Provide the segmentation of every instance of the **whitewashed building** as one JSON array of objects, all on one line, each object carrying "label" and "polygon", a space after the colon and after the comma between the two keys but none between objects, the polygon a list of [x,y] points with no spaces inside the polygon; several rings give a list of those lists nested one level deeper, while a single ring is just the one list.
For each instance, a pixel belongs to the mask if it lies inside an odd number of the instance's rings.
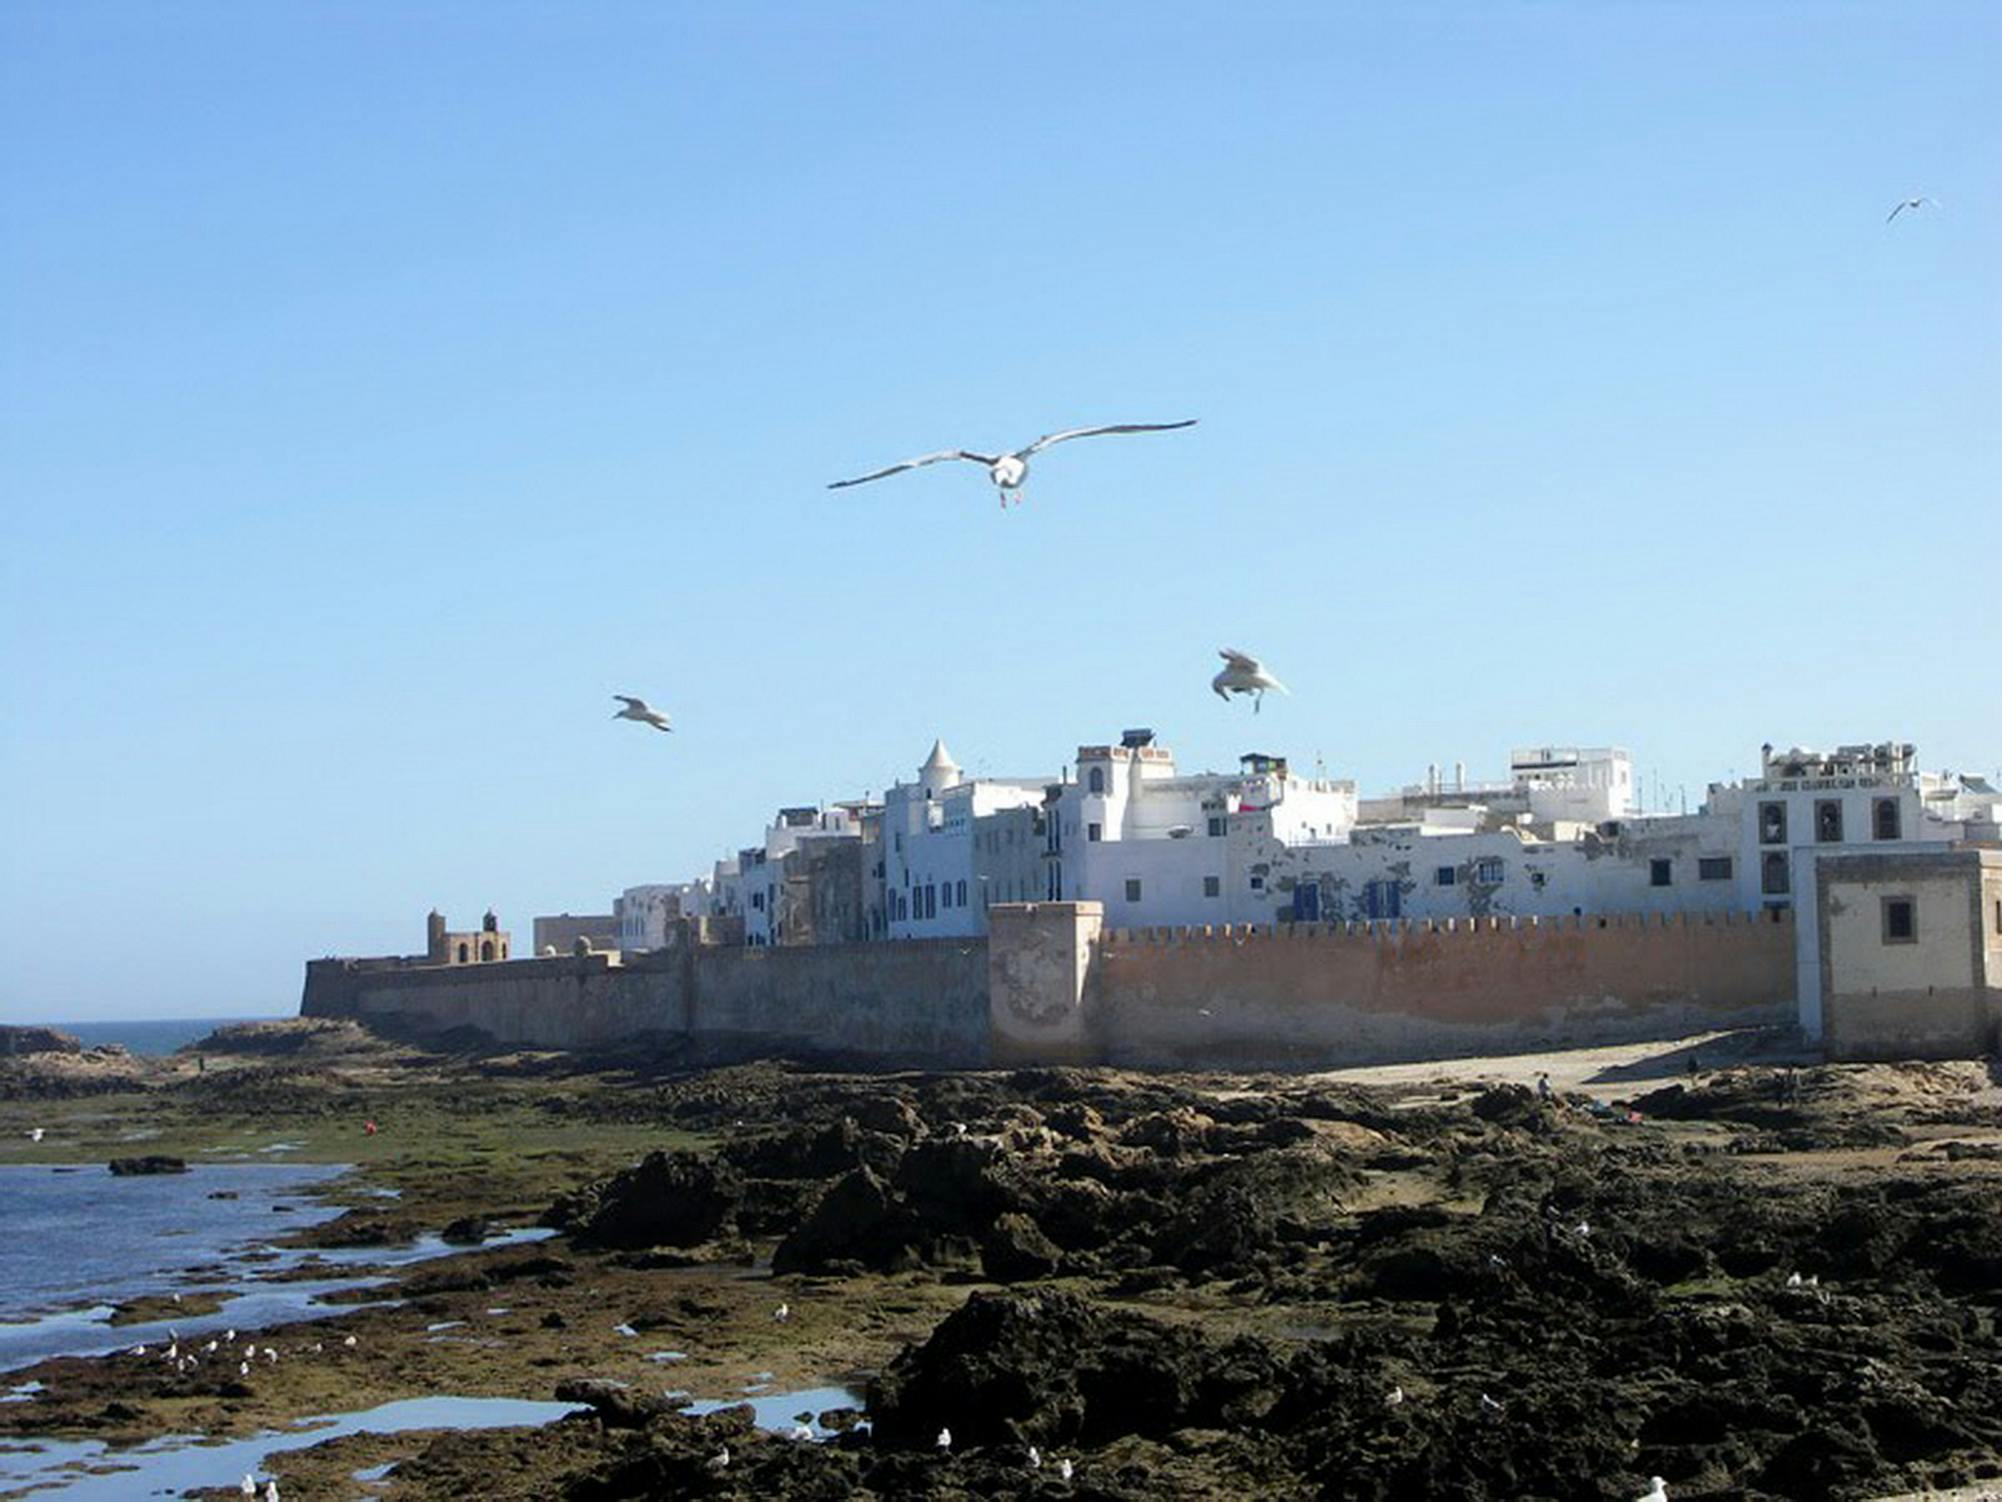
[{"label": "whitewashed building", "polygon": [[883,795],[882,820],[883,901],[887,936],[894,939],[969,936],[986,932],[985,907],[996,901],[1023,901],[1039,896],[1043,865],[1039,824],[1043,802],[1052,779],[969,779],[940,741],[936,741],[914,783],[896,783]]}]

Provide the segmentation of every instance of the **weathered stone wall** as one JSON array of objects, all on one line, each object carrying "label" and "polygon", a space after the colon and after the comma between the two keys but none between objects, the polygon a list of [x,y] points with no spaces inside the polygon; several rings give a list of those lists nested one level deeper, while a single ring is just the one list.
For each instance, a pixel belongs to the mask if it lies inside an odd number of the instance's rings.
[{"label": "weathered stone wall", "polygon": [[1719,916],[1570,918],[1112,932],[1102,938],[1084,1001],[1084,1026],[1106,1062],[1139,1067],[1311,1068],[1667,1038],[1713,1028],[1786,1024],[1792,1017],[1793,942],[1791,917]]},{"label": "weathered stone wall", "polygon": [[650,1033],[683,1038],[696,1058],[719,1061],[768,1053],[827,1054],[911,1064],[1097,1063],[1166,1068],[1308,1068],[1677,1036],[1712,1027],[1782,1024],[1791,1019],[1793,940],[1789,915],[1397,923],[1101,933],[1098,903],[997,904],[988,939],[941,939],[798,948],[681,946],[631,957],[624,965],[603,954],[470,967],[381,969],[360,961],[309,964],[304,1012],[477,1028],[504,1043],[585,1048]]},{"label": "weathered stone wall", "polygon": [[633,956],[623,964],[604,954],[481,965],[387,970],[326,960],[309,964],[302,1014],[392,1020],[434,1029],[473,1027],[503,1043],[562,1048],[602,1046],[649,1034],[684,1038],[696,1057],[716,1061],[780,1052],[862,1056],[889,1062],[971,1065],[985,1062],[987,1028],[986,945],[978,939],[836,946],[801,949],[679,947]]},{"label": "weathered stone wall", "polygon": [[[1825,1048],[1831,1058],[1859,1059],[1978,1057],[1993,1050],[2002,1024],[2002,968],[1995,961],[2002,944],[2002,853],[1969,849],[1840,855],[1821,859],[1815,868],[1820,923],[1816,958],[1820,974]],[[1887,934],[1884,904],[1892,898],[1910,901],[1915,933],[1909,941],[1895,942]]]}]

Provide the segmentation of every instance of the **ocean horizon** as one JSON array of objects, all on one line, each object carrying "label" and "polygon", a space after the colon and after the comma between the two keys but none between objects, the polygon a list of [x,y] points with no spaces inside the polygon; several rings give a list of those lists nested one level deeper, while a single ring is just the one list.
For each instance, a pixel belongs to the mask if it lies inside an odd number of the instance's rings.
[{"label": "ocean horizon", "polygon": [[87,1048],[121,1045],[134,1055],[153,1057],[168,1055],[221,1027],[255,1021],[279,1020],[278,1014],[267,1016],[236,1016],[197,1018],[152,1018],[74,1022],[52,1021],[17,1025],[45,1026],[75,1037]]}]

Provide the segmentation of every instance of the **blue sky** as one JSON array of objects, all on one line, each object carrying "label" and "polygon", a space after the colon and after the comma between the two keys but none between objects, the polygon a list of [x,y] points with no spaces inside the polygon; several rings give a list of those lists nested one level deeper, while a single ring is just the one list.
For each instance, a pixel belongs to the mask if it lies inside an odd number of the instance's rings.
[{"label": "blue sky", "polygon": [[[2002,763],[1993,582],[2002,547],[2002,216],[1997,207],[2002,11],[1990,4],[883,5],[29,4],[0,8],[0,923],[0,1020],[290,1010],[305,956],[415,948],[423,913],[602,911],[622,885],[687,876],[755,835],[774,806],[881,790],[943,735],[964,765],[1002,775],[1054,772],[1078,743],[1148,724],[1196,768],[1267,748],[1381,790],[1457,758],[1494,775],[1514,742],[1622,743],[1667,787],[1748,771],[1760,742],[1913,738],[1929,767]],[[1059,448],[1005,517],[971,466],[941,466],[840,493],[824,483],[942,445],[1008,446],[1071,424],[1198,417],[1191,431]],[[1258,650],[1295,689],[1256,720],[1206,690],[1218,645]],[[646,694],[677,717],[673,738],[609,720],[613,691]],[[1942,204],[1885,226],[1891,204],[1915,192]]]}]

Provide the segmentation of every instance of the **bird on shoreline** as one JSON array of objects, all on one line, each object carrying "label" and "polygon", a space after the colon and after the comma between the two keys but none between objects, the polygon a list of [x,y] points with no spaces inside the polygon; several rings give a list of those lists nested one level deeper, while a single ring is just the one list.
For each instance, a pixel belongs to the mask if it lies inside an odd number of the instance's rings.
[{"label": "bird on shoreline", "polygon": [[1658,1476],[1650,1478],[1650,1491],[1638,1499],[1637,1502],[1668,1502],[1664,1479]]},{"label": "bird on shoreline", "polygon": [[997,489],[1002,509],[1006,509],[1012,497],[1017,504],[1028,473],[1028,460],[1040,451],[1062,442],[1084,437],[1174,430],[1194,425],[1197,419],[1157,424],[1120,424],[1078,428],[1046,434],[1021,449],[997,454],[985,454],[962,449],[950,449],[920,456],[859,477],[831,483],[828,488],[843,488],[863,484],[912,469],[947,460],[967,460],[987,467],[990,479]]},{"label": "bird on shoreline", "polygon": [[27,1134],[31,1142],[38,1144],[43,1141],[46,1129],[41,1127],[35,1127],[28,1130]]},{"label": "bird on shoreline", "polygon": [[1939,207],[1938,201],[1924,194],[1899,201],[1894,207],[1885,221],[1887,225],[1894,221],[1902,212],[1909,210],[1915,211],[1924,206]]},{"label": "bird on shoreline", "polygon": [[1226,648],[1218,650],[1227,665],[1212,680],[1212,690],[1227,702],[1231,694],[1254,694],[1254,714],[1261,709],[1264,692],[1270,688],[1289,695],[1289,690],[1254,657],[1235,649]]},{"label": "bird on shoreline", "polygon": [[613,718],[629,720],[650,725],[659,730],[672,733],[672,727],[666,714],[653,709],[641,698],[614,693],[613,698],[622,702],[625,707],[614,713]]}]

